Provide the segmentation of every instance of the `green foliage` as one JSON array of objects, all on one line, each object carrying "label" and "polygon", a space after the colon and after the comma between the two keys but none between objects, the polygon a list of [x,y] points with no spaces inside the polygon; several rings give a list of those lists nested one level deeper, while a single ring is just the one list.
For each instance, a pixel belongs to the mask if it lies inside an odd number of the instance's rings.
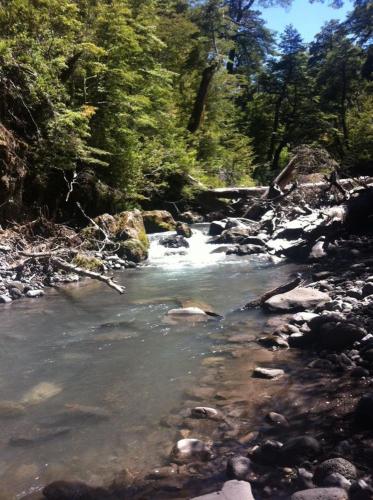
[{"label": "green foliage", "polygon": [[[303,144],[326,148],[333,157],[352,172],[371,166],[372,125],[371,72],[373,56],[371,45],[371,2],[357,0],[345,23],[329,22],[307,47],[294,27],[288,26],[278,42],[266,27],[259,10],[273,4],[287,5],[291,1],[184,0],[9,0],[0,4],[0,123],[21,145],[27,171],[26,196],[31,200],[35,178],[47,181],[59,171],[74,179],[73,174],[95,169],[97,184],[121,197],[114,202],[123,207],[144,203],[175,201],[193,196],[197,187],[190,183],[190,176],[209,186],[251,185],[253,176],[262,183],[273,177],[274,171],[285,165],[294,149]],[[45,203],[60,203],[66,196],[65,175],[60,175],[59,192],[45,194]],[[197,126],[193,133],[187,131],[191,116],[197,108]],[[203,75],[210,71],[203,90]]]}]

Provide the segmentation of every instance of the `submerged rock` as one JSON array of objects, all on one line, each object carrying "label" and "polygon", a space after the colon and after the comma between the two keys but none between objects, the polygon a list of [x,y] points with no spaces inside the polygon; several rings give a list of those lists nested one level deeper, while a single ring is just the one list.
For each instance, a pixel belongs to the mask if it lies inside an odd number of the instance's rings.
[{"label": "submerged rock", "polygon": [[0,418],[13,418],[21,416],[25,414],[25,410],[24,406],[20,403],[19,403],[12,401],[0,401]]},{"label": "submerged rock", "polygon": [[42,492],[44,496],[47,500],[115,500],[115,497],[106,490],[102,488],[97,488],[91,487],[81,482],[56,481],[45,487]]},{"label": "submerged rock", "polygon": [[9,439],[9,445],[17,447],[22,447],[45,442],[67,434],[72,430],[68,427],[58,427],[53,429],[42,429],[38,427],[27,430],[27,433],[13,436]]},{"label": "submerged rock", "polygon": [[212,455],[210,446],[202,441],[198,439],[190,438],[186,438],[178,441],[172,450],[171,455],[171,459],[178,461],[186,461],[190,460],[207,461],[211,458]]},{"label": "submerged rock", "polygon": [[62,391],[62,387],[56,384],[48,382],[41,382],[28,391],[24,396],[21,402],[24,404],[38,404],[57,395]]}]

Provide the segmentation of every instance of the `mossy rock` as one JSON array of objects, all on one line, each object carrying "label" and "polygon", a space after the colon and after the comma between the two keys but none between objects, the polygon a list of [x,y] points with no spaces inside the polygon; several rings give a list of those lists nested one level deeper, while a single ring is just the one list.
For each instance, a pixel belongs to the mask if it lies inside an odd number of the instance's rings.
[{"label": "mossy rock", "polygon": [[121,242],[117,253],[120,257],[133,262],[138,263],[143,261],[148,258],[148,246],[144,245],[139,239],[130,239]]},{"label": "mossy rock", "polygon": [[172,231],[176,230],[176,223],[172,216],[169,212],[162,210],[155,210],[151,211],[146,211],[142,213],[142,217],[144,222],[145,229],[148,234],[163,232]]},{"label": "mossy rock", "polygon": [[103,271],[104,267],[103,261],[95,257],[82,254],[77,254],[74,258],[72,262],[73,265],[80,267],[86,270],[93,271]]}]

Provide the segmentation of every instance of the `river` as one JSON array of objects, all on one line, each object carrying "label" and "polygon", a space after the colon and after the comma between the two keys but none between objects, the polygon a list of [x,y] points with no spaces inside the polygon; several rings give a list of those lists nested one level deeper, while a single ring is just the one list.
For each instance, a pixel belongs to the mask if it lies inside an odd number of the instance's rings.
[{"label": "river", "polygon": [[[188,397],[188,390],[198,384],[204,359],[223,352],[229,335],[241,333],[258,336],[265,319],[259,311],[234,312],[240,305],[286,280],[294,268],[288,265],[274,265],[257,257],[239,258],[218,253],[215,246],[207,244],[206,226],[197,226],[185,256],[158,245],[159,235],[152,236],[149,262],[140,268],[119,273],[116,278],[126,286],[127,293],[121,296],[97,282],[84,282],[62,288],[51,289],[43,299],[21,301],[1,306],[0,391],[0,498],[6,500],[22,498],[53,480],[65,478],[100,484],[111,479],[115,473],[125,468],[132,470],[146,470],[162,462],[175,435],[174,430],[160,425],[160,421],[183,404]],[[170,309],[184,305],[186,300],[201,301],[225,318],[220,321],[170,323],[166,315]],[[17,410],[12,417],[1,412],[1,405],[5,400]],[[256,351],[253,342],[253,360]]]}]

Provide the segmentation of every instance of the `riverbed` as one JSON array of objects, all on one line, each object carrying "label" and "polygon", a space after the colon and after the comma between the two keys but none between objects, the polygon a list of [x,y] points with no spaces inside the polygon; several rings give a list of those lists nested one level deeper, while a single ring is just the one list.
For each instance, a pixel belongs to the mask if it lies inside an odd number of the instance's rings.
[{"label": "riverbed", "polygon": [[[284,282],[295,270],[294,266],[274,263],[258,258],[240,258],[227,256],[212,245],[207,244],[206,227],[195,227],[189,249],[169,252],[158,244],[159,236],[153,236],[149,262],[145,266],[119,273],[116,278],[127,287],[122,297],[98,282],[85,282],[51,290],[44,298],[36,300],[22,300],[1,308],[0,401],[11,402],[16,410],[13,415],[2,414],[0,433],[0,498],[9,500],[22,498],[56,479],[77,479],[94,484],[105,484],[120,470],[145,471],[163,462],[173,442],[176,430],[161,423],[190,398],[214,356],[226,359],[230,374],[243,365],[241,360],[232,356],[232,336],[246,335],[245,345],[252,348],[251,365],[260,360],[263,352],[254,341],[261,332],[266,319],[262,313],[255,311],[239,312],[239,306]],[[169,309],[195,302],[224,317],[203,322],[171,322],[167,316]]]}]

